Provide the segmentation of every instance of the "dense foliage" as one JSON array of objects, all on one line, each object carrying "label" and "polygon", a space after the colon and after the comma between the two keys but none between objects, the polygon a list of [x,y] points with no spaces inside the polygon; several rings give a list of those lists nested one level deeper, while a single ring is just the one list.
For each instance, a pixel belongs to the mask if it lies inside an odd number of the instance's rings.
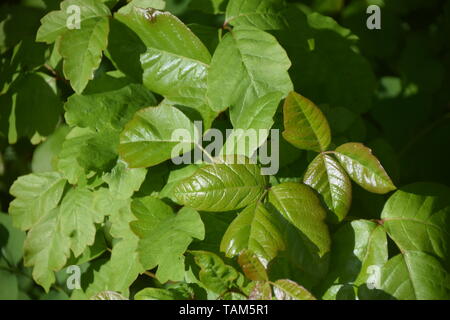
[{"label": "dense foliage", "polygon": [[[450,295],[450,174],[448,167],[450,148],[450,1],[390,0],[316,0],[294,1],[274,0],[24,0],[3,2],[0,8],[0,191],[0,281],[0,299],[449,299]],[[368,29],[366,8],[373,3],[381,7],[381,29]],[[253,130],[262,133],[261,139],[249,140],[245,133]],[[225,146],[220,152],[209,145],[212,140]],[[277,157],[279,170],[266,174]],[[173,137],[177,129],[185,133],[182,139]]]}]

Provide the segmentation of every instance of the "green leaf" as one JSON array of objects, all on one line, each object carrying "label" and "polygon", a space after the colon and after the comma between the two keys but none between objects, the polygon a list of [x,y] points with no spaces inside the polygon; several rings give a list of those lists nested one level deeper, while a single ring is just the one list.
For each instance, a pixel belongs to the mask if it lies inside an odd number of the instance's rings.
[{"label": "green leaf", "polygon": [[389,235],[399,247],[401,251],[420,251],[433,255],[446,261],[446,265],[449,266],[450,256],[450,236],[447,227],[450,223],[450,190],[447,186],[429,183],[417,183],[403,187],[392,195],[385,204],[381,216],[385,228]]},{"label": "green leaf", "polygon": [[139,259],[145,269],[151,269],[159,266],[156,275],[159,281],[163,283],[169,280],[179,281],[183,279],[184,273],[184,253],[194,237],[201,240],[204,238],[204,227],[199,215],[195,210],[188,208],[183,208],[175,215],[171,209],[160,200],[150,197],[145,198],[137,199],[132,202],[132,212],[139,220],[131,222],[132,230],[139,236],[139,244],[138,249]]},{"label": "green leaf", "polygon": [[88,287],[85,292],[87,297],[91,298],[105,291],[114,291],[120,293],[125,297],[129,297],[129,288],[139,275],[145,271],[138,259],[137,249],[138,243],[138,238],[134,235],[130,233],[128,238],[118,241],[113,247],[110,260],[101,266],[99,270],[94,272],[94,278]]},{"label": "green leaf", "polygon": [[333,222],[339,222],[343,220],[347,214],[351,204],[352,192],[351,182],[345,171],[343,169],[332,157],[325,154],[319,154],[309,165],[303,177],[303,182],[317,191],[322,197],[329,210],[334,213],[335,216],[331,217]]},{"label": "green leaf", "polygon": [[69,80],[72,87],[76,93],[81,93],[84,89],[89,81],[94,78],[94,72],[100,65],[103,50],[107,48],[107,41],[109,29],[109,21],[108,17],[95,17],[81,22],[80,29],[74,29],[67,32],[63,35],[60,44],[59,51],[64,60],[64,75]]},{"label": "green leaf", "polygon": [[12,218],[6,214],[0,213],[0,259],[4,258],[10,265],[17,266],[22,259],[23,251],[23,246],[25,238],[25,234],[24,232],[13,227]]},{"label": "green leaf", "polygon": [[266,177],[262,176],[258,165],[254,164],[250,164],[236,163],[232,161],[234,163],[217,163],[206,165],[200,168],[190,177],[180,182],[174,189],[174,194],[179,203],[193,208],[197,210],[208,211],[227,211],[242,208],[259,200],[264,192],[266,184]]},{"label": "green leaf", "polygon": [[253,27],[241,26],[235,28],[223,37],[213,56],[208,77],[208,90],[207,94],[213,110],[222,111],[230,106],[230,119],[235,123],[238,117],[242,113],[244,108],[255,103],[256,101],[269,93],[278,92],[284,97],[293,87],[287,71],[291,64],[285,52],[272,35]]},{"label": "green leaf", "polygon": [[89,128],[84,128],[74,127],[71,132],[67,135],[62,147],[61,151],[58,156],[57,164],[57,168],[70,183],[82,185],[86,183],[86,176],[92,172],[102,172],[109,171],[114,165],[117,158],[117,147],[119,140],[119,132],[110,129],[97,132]]},{"label": "green leaf", "polygon": [[245,1],[237,0],[230,0],[227,6],[225,19],[227,23],[236,26],[252,26],[264,30],[275,30],[283,27],[287,24],[283,15],[283,10],[286,9],[286,5],[284,1],[276,0],[249,0]]},{"label": "green leaf", "polygon": [[[118,131],[122,131],[125,125],[139,109],[157,104],[155,97],[142,85],[130,84],[123,87],[91,94],[86,94],[82,95],[76,94],[70,96],[65,105],[66,112],[65,115],[66,122],[71,126],[76,126],[84,128],[90,128],[97,131],[101,131],[107,129],[113,129]],[[100,79],[91,82],[98,88]],[[109,79],[107,83],[112,83]]]},{"label": "green leaf", "polygon": [[396,256],[388,261],[381,270],[381,290],[392,298],[403,300],[448,300],[450,297],[450,288],[449,275],[441,265],[437,259],[423,252],[411,251],[407,251]]},{"label": "green leaf", "polygon": [[255,253],[268,261],[272,260],[277,255],[278,251],[284,251],[285,245],[277,219],[264,207],[264,205],[258,202],[257,204],[250,205],[243,210],[234,220],[229,226],[221,241],[220,250],[226,253],[227,256],[232,257],[239,254],[243,250],[247,249]]},{"label": "green leaf", "polygon": [[34,226],[38,221],[58,205],[62,195],[66,182],[59,173],[55,172],[47,172],[49,173],[31,174],[19,177],[14,183],[10,190],[11,195],[16,198],[10,203],[9,212],[12,217],[14,226],[23,230],[27,230]]},{"label": "green leaf", "polygon": [[131,197],[135,191],[139,190],[147,174],[147,170],[140,168],[127,168],[127,165],[121,161],[118,162],[111,172],[104,175],[103,179],[108,185],[110,191],[115,198],[126,199]]},{"label": "green leaf", "polygon": [[284,121],[284,126],[283,137],[291,144],[300,149],[310,150],[318,152],[326,150],[331,142],[331,134],[328,122],[323,114],[315,104],[306,98],[295,92],[291,92],[286,99],[283,107]]},{"label": "green leaf", "polygon": [[[254,153],[266,140],[269,134],[269,130],[274,123],[273,118],[277,110],[279,102],[281,101],[283,94],[279,92],[271,92],[256,100],[252,106],[241,109],[239,114],[230,114],[233,126],[233,130],[227,139],[220,154],[238,154],[246,156],[250,158]],[[248,138],[250,142],[246,142]]]},{"label": "green leaf", "polygon": [[372,150],[360,143],[347,143],[340,146],[335,150],[335,154],[341,164],[353,180],[360,186],[368,191],[375,193],[384,194],[396,189],[396,188],[388,175],[377,158],[372,154]]},{"label": "green leaf", "polygon": [[269,281],[268,276],[266,270],[264,266],[257,256],[249,251],[244,251],[240,253],[238,258],[238,262],[247,278],[254,281]]},{"label": "green leaf", "polygon": [[311,188],[305,185],[291,182],[287,182],[272,187],[269,192],[269,200],[282,215],[285,219],[302,232],[317,249],[319,256],[322,256],[330,250],[331,241],[327,225],[325,223],[326,212],[321,205],[320,201]]},{"label": "green leaf", "polygon": [[205,122],[205,126],[209,127],[216,114],[209,108],[206,99],[206,79],[211,58],[209,51],[197,37],[176,17],[169,13],[151,9],[143,9],[132,6],[119,10],[114,17],[129,27],[139,36],[147,48],[146,52],[142,54],[140,59],[143,71],[143,82],[147,88],[163,96],[172,102],[192,108],[194,112],[199,113]]},{"label": "green leaf", "polygon": [[33,279],[39,284],[48,292],[51,284],[55,282],[55,277],[54,272],[63,268],[70,253],[70,238],[61,230],[61,226],[58,220],[60,209],[59,207],[52,210],[38,221],[40,222],[34,225],[28,233],[24,246],[24,265],[28,267],[33,266]]},{"label": "green leaf", "polygon": [[231,289],[240,287],[242,279],[242,275],[229,265],[226,265],[220,257],[213,253],[204,251],[189,251],[194,256],[195,262],[201,269],[199,272],[199,279],[206,288],[220,295]]},{"label": "green leaf", "polygon": [[95,236],[96,232],[95,223],[101,223],[104,217],[94,206],[94,193],[86,188],[75,188],[77,189],[72,189],[66,194],[61,202],[59,220],[61,232],[70,239],[70,247],[76,258],[84,252],[85,248],[94,244]]},{"label": "green leaf", "polygon": [[327,289],[322,299],[340,299],[341,296],[347,293],[346,290],[351,290],[355,298],[359,287],[366,285],[373,269],[382,267],[388,259],[387,237],[383,227],[367,220],[356,220],[343,226],[332,236],[333,243],[330,264],[333,266],[323,285]]},{"label": "green leaf", "polygon": [[134,117],[126,126],[121,135],[119,149],[120,157],[132,168],[153,166],[169,159],[175,154],[173,150],[176,147],[179,153],[176,154],[188,152],[193,148],[198,138],[198,130],[184,113],[172,106],[163,104],[157,107],[151,107],[143,109],[137,112]]},{"label": "green leaf", "polygon": [[80,11],[80,26],[84,21],[92,18],[109,16],[110,12],[108,8],[99,1],[93,0],[66,0],[61,2],[59,11],[52,11],[41,19],[41,25],[37,32],[36,41],[50,43],[54,42],[61,35],[70,30],[66,27],[71,17],[74,18],[73,14],[77,11],[68,9],[72,6],[77,6]]},{"label": "green leaf", "polygon": [[287,279],[281,279],[273,282],[274,289],[274,293],[277,300],[316,300],[316,298],[308,291],[303,287],[291,280]]}]

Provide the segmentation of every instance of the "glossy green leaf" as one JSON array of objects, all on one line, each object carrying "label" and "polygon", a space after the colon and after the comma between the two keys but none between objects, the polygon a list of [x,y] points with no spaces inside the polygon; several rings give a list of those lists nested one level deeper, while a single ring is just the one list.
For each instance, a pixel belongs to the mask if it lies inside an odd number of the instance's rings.
[{"label": "glossy green leaf", "polygon": [[278,92],[284,97],[292,89],[292,84],[287,71],[291,64],[285,52],[272,35],[252,27],[242,26],[235,28],[223,37],[213,56],[208,77],[208,90],[207,94],[213,110],[220,111],[230,107],[230,117],[233,123],[241,115],[246,106],[252,105],[258,100],[269,93]]},{"label": "glossy green leaf", "polygon": [[389,235],[402,251],[419,251],[428,253],[444,260],[448,263],[450,259],[449,253],[450,236],[446,228],[450,222],[450,189],[442,185],[427,183],[417,183],[403,187],[392,195],[385,204],[381,216],[385,228]]},{"label": "glossy green leaf", "polygon": [[271,92],[256,100],[252,106],[241,109],[239,114],[232,114],[231,121],[233,125],[233,130],[227,139],[220,154],[237,154],[246,156],[250,158],[254,153],[266,140],[269,134],[269,130],[274,123],[273,118],[277,110],[280,101],[281,101],[283,94],[279,92]]},{"label": "glossy green leaf", "polygon": [[287,182],[272,187],[269,192],[269,200],[283,216],[289,222],[304,234],[317,248],[319,255],[322,256],[330,250],[331,241],[327,225],[325,223],[326,213],[321,204],[319,199],[311,188],[302,184]]},{"label": "glossy green leaf", "polygon": [[182,280],[184,273],[184,253],[194,237],[200,240],[204,238],[204,226],[199,215],[195,210],[188,208],[183,208],[175,215],[169,207],[156,198],[147,197],[140,199],[134,200],[132,204],[132,212],[139,220],[131,222],[132,230],[139,236],[139,244],[138,249],[139,259],[145,269],[151,269],[159,266],[156,274],[157,278],[163,283],[169,280],[173,280],[177,281]]},{"label": "glossy green leaf", "polygon": [[351,204],[352,192],[351,181],[342,167],[331,156],[324,154],[319,154],[309,165],[303,177],[303,182],[313,188],[321,195],[329,210],[334,213],[333,222],[339,222],[346,216]]},{"label": "glossy green leaf", "polygon": [[74,91],[81,94],[89,81],[93,79],[95,70],[99,67],[102,57],[102,53],[106,48],[109,29],[109,19],[106,17],[96,17],[82,22],[79,29],[73,29],[64,34],[60,44],[59,51],[64,60],[64,74],[66,78],[70,80],[70,83]]},{"label": "glossy green leaf", "polygon": [[22,230],[28,230],[53,209],[57,206],[61,198],[66,182],[58,172],[49,172],[48,173],[32,174],[20,177],[11,187],[10,192],[15,198],[11,203],[9,208],[9,212],[12,217],[14,225]]},{"label": "glossy green leaf", "polygon": [[400,254],[389,260],[381,270],[381,290],[391,298],[403,300],[446,300],[450,298],[450,290],[449,275],[441,265],[437,259],[425,253],[416,251],[407,251],[402,254]]},{"label": "glossy green leaf", "polygon": [[167,12],[158,11],[153,9],[144,9],[132,6],[121,9],[115,16],[120,21],[126,25],[138,35],[146,46],[146,52],[141,55],[140,59],[143,71],[143,83],[152,91],[162,95],[172,102],[186,106],[201,114],[207,128],[215,117],[214,112],[210,109],[206,100],[206,80],[208,72],[208,68],[211,58],[209,51],[201,42],[179,19]]},{"label": "glossy green leaf", "polygon": [[266,177],[262,176],[258,165],[247,163],[227,163],[225,162],[206,165],[200,168],[190,177],[180,182],[174,189],[174,194],[179,203],[197,210],[210,211],[227,211],[242,208],[259,200],[263,194],[266,186]]},{"label": "glossy green leaf", "polygon": [[[339,299],[347,294],[351,295],[356,298],[359,286],[369,286],[371,272],[375,272],[375,268],[379,269],[385,264],[388,259],[387,237],[383,227],[367,220],[356,220],[341,227],[333,236],[333,241],[331,257],[331,263],[332,267],[329,274],[324,282],[323,286],[327,287],[322,299]],[[348,289],[352,293],[347,293]]]},{"label": "glossy green leaf", "polygon": [[277,300],[316,300],[316,298],[308,291],[303,287],[291,280],[285,279],[281,279],[273,282],[274,288],[274,293]]},{"label": "glossy green leaf", "polygon": [[239,254],[238,262],[247,278],[254,281],[268,281],[268,276],[265,267],[256,255],[249,251],[244,251]]},{"label": "glossy green leaf", "polygon": [[318,152],[326,150],[331,142],[331,134],[328,122],[319,108],[312,102],[306,98],[295,92],[291,92],[286,99],[283,107],[284,121],[284,126],[283,137],[291,144],[300,149],[310,150]]},{"label": "glossy green leaf", "polygon": [[235,0],[230,0],[226,9],[226,18],[225,16],[226,23],[236,26],[252,26],[264,30],[273,30],[281,28],[285,26],[286,22],[283,14],[283,10],[286,9],[286,5],[284,1],[276,0],[249,0],[245,1]]},{"label": "glossy green leaf", "polygon": [[237,255],[242,251],[247,249],[264,258],[265,260],[270,261],[277,255],[278,251],[283,251],[286,247],[282,236],[282,232],[278,224],[277,219],[260,203],[249,206],[242,210],[229,226],[221,241],[220,249],[231,257]]},{"label": "glossy green leaf", "polygon": [[335,151],[336,156],[343,167],[353,180],[359,185],[368,191],[375,193],[383,194],[396,189],[396,188],[388,175],[377,158],[372,154],[372,150],[360,143],[347,143],[338,147]]},{"label": "glossy green leaf", "polygon": [[[137,112],[134,117],[126,126],[121,135],[119,149],[120,157],[132,168],[153,166],[171,158],[173,154],[179,155],[192,149],[198,138],[198,130],[184,113],[172,106],[163,104],[157,107],[151,107],[143,109]],[[174,148],[179,152],[175,153]]]}]

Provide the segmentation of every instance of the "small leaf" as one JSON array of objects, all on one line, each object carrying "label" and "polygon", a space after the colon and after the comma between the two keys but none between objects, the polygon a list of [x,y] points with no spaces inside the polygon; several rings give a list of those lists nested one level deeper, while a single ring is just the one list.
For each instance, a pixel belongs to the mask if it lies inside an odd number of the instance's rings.
[{"label": "small leaf", "polygon": [[160,200],[150,197],[146,197],[134,200],[132,204],[132,212],[139,220],[131,222],[131,229],[139,236],[139,244],[138,249],[139,259],[145,269],[151,269],[159,266],[156,275],[159,281],[163,283],[169,280],[179,281],[182,280],[184,273],[184,253],[194,237],[201,240],[204,238],[204,226],[198,212],[189,208],[183,208],[175,215],[170,208]]},{"label": "small leaf", "polygon": [[266,178],[261,175],[260,168],[257,164],[225,163],[214,163],[200,168],[190,177],[182,181],[175,187],[174,194],[180,203],[198,210],[209,211],[227,211],[242,208],[257,201],[263,195],[266,184]]},{"label": "small leaf", "polygon": [[58,219],[60,226],[60,230],[66,237],[70,238],[71,244],[70,246],[75,256],[76,257],[80,256],[88,246],[94,245],[95,236],[96,232],[95,223],[99,223],[103,222],[103,215],[99,212],[95,210],[94,203],[94,193],[86,188],[75,188],[77,189],[72,189],[66,194],[61,203],[60,212]]},{"label": "small leaf", "polygon": [[126,199],[131,197],[135,191],[139,190],[146,176],[147,172],[144,168],[127,168],[126,163],[119,161],[110,173],[108,173],[103,176],[103,180],[109,185],[109,189],[113,196],[117,198]]},{"label": "small leaf", "polygon": [[107,48],[107,40],[109,29],[109,19],[106,17],[97,17],[82,22],[79,29],[73,29],[64,34],[60,43],[59,51],[64,60],[63,68],[65,77],[70,80],[71,85],[76,93],[81,93],[84,89],[89,81],[94,78],[94,72],[100,65],[103,50]]},{"label": "small leaf", "polygon": [[59,207],[52,210],[38,221],[40,222],[34,225],[28,233],[24,246],[24,265],[28,267],[33,266],[33,279],[39,284],[48,292],[51,284],[55,282],[55,277],[54,272],[63,268],[70,253],[70,238],[63,233],[58,222],[58,217],[60,213]]},{"label": "small leaf", "polygon": [[372,150],[360,143],[347,143],[340,146],[335,150],[335,154],[341,164],[353,180],[354,181],[363,188],[373,193],[384,194],[396,189],[396,188],[377,158],[372,154]]},{"label": "small leaf", "polygon": [[254,281],[268,281],[268,276],[264,266],[256,255],[253,254],[249,251],[244,251],[240,253],[238,258],[238,262],[247,278]]},{"label": "small leaf", "polygon": [[317,248],[319,255],[322,256],[330,250],[330,245],[331,241],[327,225],[325,223],[326,212],[321,205],[320,201],[311,188],[305,185],[291,182],[286,182],[272,187],[269,192],[269,200],[282,215],[289,222],[304,234]]},{"label": "small leaf", "polygon": [[260,203],[249,206],[242,210],[229,226],[222,239],[220,247],[221,251],[225,252],[227,256],[232,257],[239,254],[243,250],[247,249],[259,255],[268,261],[272,260],[277,255],[278,251],[284,251],[285,245],[280,227],[279,228],[277,219]]},{"label": "small leaf", "polygon": [[273,284],[275,296],[278,300],[316,300],[316,298],[308,291],[303,287],[291,280],[286,279],[276,280]]},{"label": "small leaf", "polygon": [[22,230],[28,230],[33,226],[44,216],[57,206],[61,198],[66,182],[58,172],[49,172],[48,173],[32,174],[20,177],[15,181],[10,190],[10,194],[17,198],[12,201],[9,208],[9,212],[12,216],[14,225]]},{"label": "small leaf", "polygon": [[351,182],[345,171],[343,169],[333,158],[325,154],[319,154],[309,165],[304,175],[303,181],[318,192],[323,198],[329,210],[335,214],[333,222],[340,222],[346,216],[351,204],[352,194]]},{"label": "small leaf", "polygon": [[[171,158],[175,147],[179,148],[180,153],[185,153],[192,149],[197,141],[198,133],[197,129],[191,121],[181,111],[174,107],[169,105],[161,105],[157,107],[151,107],[143,109],[137,112],[134,117],[126,126],[121,135],[119,149],[120,157],[132,168],[153,166]],[[175,134],[180,131],[180,135]]]},{"label": "small leaf", "polygon": [[218,294],[223,294],[227,291],[234,288],[239,287],[240,274],[232,267],[224,263],[218,256],[213,253],[204,251],[189,251],[194,257],[196,263],[201,269],[199,273],[199,279],[206,288]]},{"label": "small leaf", "polygon": [[291,92],[286,99],[283,107],[284,121],[284,126],[283,137],[291,144],[300,149],[309,150],[319,152],[327,149],[331,141],[331,134],[329,125],[324,115],[318,107],[312,102],[306,98],[295,92]]}]

